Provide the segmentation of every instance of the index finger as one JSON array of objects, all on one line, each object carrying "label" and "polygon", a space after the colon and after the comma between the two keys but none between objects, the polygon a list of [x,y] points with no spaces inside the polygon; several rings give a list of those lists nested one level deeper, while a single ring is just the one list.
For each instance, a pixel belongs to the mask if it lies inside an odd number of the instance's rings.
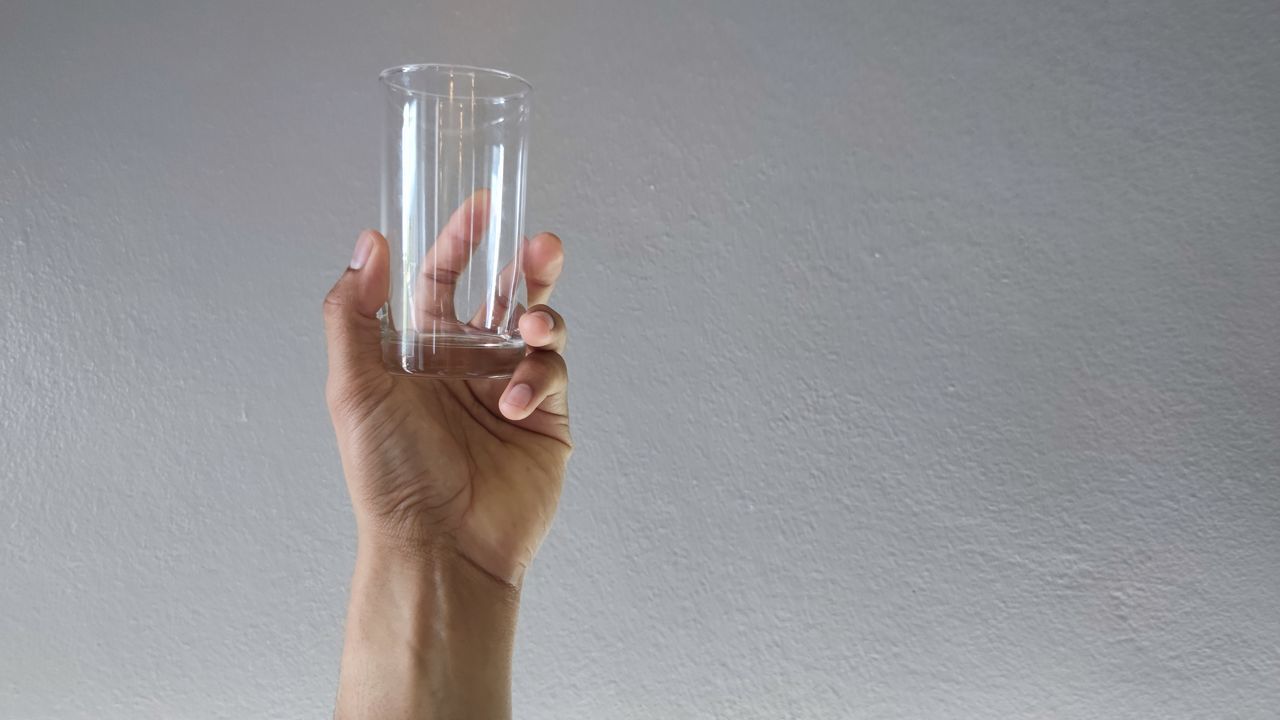
[{"label": "index finger", "polygon": [[454,295],[457,283],[484,235],[489,215],[489,190],[478,189],[454,211],[421,262],[417,287],[415,293],[415,304],[419,317],[455,320]]}]

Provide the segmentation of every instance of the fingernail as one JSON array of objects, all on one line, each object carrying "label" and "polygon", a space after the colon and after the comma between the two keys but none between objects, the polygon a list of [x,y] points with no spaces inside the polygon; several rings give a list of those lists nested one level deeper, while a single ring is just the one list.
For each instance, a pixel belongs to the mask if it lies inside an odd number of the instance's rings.
[{"label": "fingernail", "polygon": [[529,313],[532,316],[540,318],[546,323],[547,329],[549,331],[555,328],[554,318],[549,313],[542,311],[536,311]]},{"label": "fingernail", "polygon": [[373,239],[371,233],[366,231],[361,233],[358,237],[354,252],[349,265],[350,269],[359,270],[365,265],[371,253],[373,246]]},{"label": "fingernail", "polygon": [[512,408],[522,410],[528,405],[532,397],[532,388],[527,384],[522,383],[513,386],[508,390],[502,404]]}]

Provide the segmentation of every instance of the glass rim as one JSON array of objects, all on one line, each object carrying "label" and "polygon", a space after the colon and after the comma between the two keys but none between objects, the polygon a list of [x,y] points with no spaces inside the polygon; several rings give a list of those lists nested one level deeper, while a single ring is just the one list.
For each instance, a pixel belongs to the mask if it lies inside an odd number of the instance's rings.
[{"label": "glass rim", "polygon": [[526,97],[532,89],[532,84],[524,78],[509,72],[496,69],[465,65],[444,63],[414,63],[385,68],[379,75],[379,80],[388,87],[413,96],[440,98],[450,98],[448,94],[434,91],[411,89],[393,78],[397,75],[423,72],[462,71],[478,75],[514,81],[519,85],[514,91],[505,93],[479,93],[474,96],[474,101],[500,103]]}]

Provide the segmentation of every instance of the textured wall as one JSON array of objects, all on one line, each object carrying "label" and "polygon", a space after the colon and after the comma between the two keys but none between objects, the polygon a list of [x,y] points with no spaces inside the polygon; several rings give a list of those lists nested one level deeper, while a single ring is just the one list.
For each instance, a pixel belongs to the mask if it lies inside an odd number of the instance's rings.
[{"label": "textured wall", "polygon": [[526,587],[515,695],[520,718],[1275,718],[1280,695],[1280,15],[1276,2],[1051,2],[1016,0],[526,2],[0,2],[0,420],[0,718],[325,718],[333,695],[354,536],[323,401],[320,299],[346,263],[357,229],[377,222],[378,69],[405,61],[441,60],[510,68],[536,84],[530,226],[562,233],[570,256],[558,303],[570,321],[577,452],[559,521]]}]

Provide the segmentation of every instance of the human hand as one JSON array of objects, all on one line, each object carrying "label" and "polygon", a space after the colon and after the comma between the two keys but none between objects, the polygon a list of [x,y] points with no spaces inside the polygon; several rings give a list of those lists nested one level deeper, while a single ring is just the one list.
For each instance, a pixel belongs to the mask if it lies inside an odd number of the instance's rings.
[{"label": "human hand", "polygon": [[[518,327],[529,349],[509,379],[424,379],[387,373],[382,364],[380,326],[377,314],[389,295],[390,252],[386,239],[369,229],[359,236],[351,264],[325,298],[324,311],[329,360],[326,396],[356,517],[360,544],[411,555],[454,553],[505,584],[518,587],[553,519],[572,446],[568,419],[566,366],[562,356],[566,337],[565,320],[547,304],[564,262],[560,238],[545,232],[523,244],[522,259],[530,306],[519,317]],[[473,241],[474,198],[456,212],[431,251],[459,273],[465,266]],[[452,294],[450,285],[439,294]]]}]

